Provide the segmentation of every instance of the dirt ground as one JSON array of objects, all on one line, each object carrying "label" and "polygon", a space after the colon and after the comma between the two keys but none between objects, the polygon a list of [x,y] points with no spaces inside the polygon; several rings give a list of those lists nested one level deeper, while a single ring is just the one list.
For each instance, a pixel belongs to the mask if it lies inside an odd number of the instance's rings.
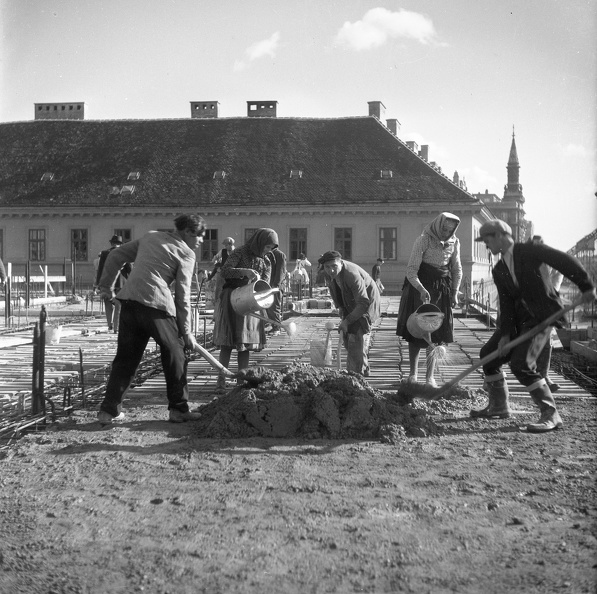
[{"label": "dirt ground", "polygon": [[457,392],[450,399],[400,406],[395,394],[378,393],[351,377],[324,377],[302,370],[303,376],[269,378],[262,384],[235,390],[203,406],[201,420],[182,424],[168,424],[165,397],[136,399],[134,394],[125,401],[126,421],[116,426],[101,429],[92,410],[81,410],[48,426],[46,432],[30,433],[0,453],[0,593],[65,594],[296,593],[390,592],[411,593],[595,593],[597,582],[597,504],[595,474],[597,447],[597,402],[593,399],[558,399],[565,429],[542,435],[527,434],[523,426],[539,416],[528,400],[516,400],[512,419],[479,422],[468,417],[468,409],[482,405],[481,393]]}]

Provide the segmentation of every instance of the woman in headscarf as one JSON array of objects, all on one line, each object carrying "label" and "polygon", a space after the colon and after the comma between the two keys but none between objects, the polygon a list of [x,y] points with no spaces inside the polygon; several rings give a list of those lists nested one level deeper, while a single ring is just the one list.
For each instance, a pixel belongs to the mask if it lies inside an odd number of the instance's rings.
[{"label": "woman in headscarf", "polygon": [[[266,341],[264,322],[256,317],[239,315],[235,312],[231,304],[231,294],[234,289],[261,280],[269,282],[271,271],[270,263],[264,256],[278,246],[278,235],[273,229],[259,228],[245,244],[231,253],[221,268],[220,273],[224,280],[221,296],[216,305],[217,311],[215,318],[213,344],[220,348],[219,362],[228,368],[233,348],[238,351],[238,370],[245,369],[249,366],[250,351],[259,351],[264,348]],[[218,389],[226,389],[225,376],[220,373],[217,385]]]},{"label": "woman in headscarf", "polygon": [[431,355],[431,348],[424,339],[413,337],[407,328],[407,319],[424,303],[430,303],[437,306],[444,315],[442,326],[430,335],[433,344],[453,343],[453,323],[452,308],[458,304],[458,296],[462,273],[459,239],[454,235],[461,219],[451,213],[443,212],[428,224],[414,243],[408,265],[399,308],[397,327],[397,334],[405,339],[409,344],[409,356],[410,368],[409,381],[417,381],[417,372],[421,348],[427,348],[427,356],[426,383],[435,386],[435,361]]}]

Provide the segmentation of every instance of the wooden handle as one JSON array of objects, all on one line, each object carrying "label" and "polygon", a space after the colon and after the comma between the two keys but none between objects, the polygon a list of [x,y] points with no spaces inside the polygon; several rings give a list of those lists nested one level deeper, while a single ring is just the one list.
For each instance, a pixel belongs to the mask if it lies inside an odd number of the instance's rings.
[{"label": "wooden handle", "polygon": [[196,342],[194,349],[195,351],[200,353],[212,366],[225,375],[229,377],[238,377],[238,375],[232,372],[221,364],[212,354]]},{"label": "wooden handle", "polygon": [[528,340],[546,328],[565,314],[575,308],[582,303],[582,300],[578,300],[564,307],[547,318],[534,327],[508,343],[500,350],[497,349],[483,358],[467,369],[462,372],[439,388],[432,399],[437,399],[444,393],[454,386],[465,377],[480,367],[493,360],[505,354],[516,346]]}]

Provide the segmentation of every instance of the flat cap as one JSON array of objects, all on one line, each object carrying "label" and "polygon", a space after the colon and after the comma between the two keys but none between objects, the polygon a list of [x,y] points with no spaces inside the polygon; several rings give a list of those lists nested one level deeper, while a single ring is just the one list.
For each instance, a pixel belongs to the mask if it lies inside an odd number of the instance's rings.
[{"label": "flat cap", "polygon": [[337,251],[333,250],[332,251],[328,251],[323,254],[318,260],[319,265],[320,264],[324,264],[326,262],[331,261],[337,259],[342,259],[342,255]]},{"label": "flat cap", "polygon": [[475,240],[476,242],[483,241],[484,236],[494,234],[498,232],[507,234],[512,235],[512,230],[510,226],[505,222],[499,219],[494,219],[484,223],[481,227],[479,231],[479,236]]}]

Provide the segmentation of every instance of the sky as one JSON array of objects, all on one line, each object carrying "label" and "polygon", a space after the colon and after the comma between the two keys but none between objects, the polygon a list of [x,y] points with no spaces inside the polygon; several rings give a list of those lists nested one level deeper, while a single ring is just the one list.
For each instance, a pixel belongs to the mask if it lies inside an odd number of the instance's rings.
[{"label": "sky", "polygon": [[169,0],[0,0],[1,45],[0,50],[0,123],[34,119],[34,103],[85,101],[85,119],[150,119],[190,117],[190,101],[218,101],[220,117],[245,117],[247,101],[276,100],[279,117],[344,117],[368,115],[368,101],[382,101],[386,117],[400,121],[399,138],[429,145],[429,161],[435,161],[450,179],[457,170],[471,194],[486,191],[501,196],[508,177],[506,168],[514,129],[527,216],[547,244],[566,251],[597,227],[597,116],[597,0],[585,0]]}]

